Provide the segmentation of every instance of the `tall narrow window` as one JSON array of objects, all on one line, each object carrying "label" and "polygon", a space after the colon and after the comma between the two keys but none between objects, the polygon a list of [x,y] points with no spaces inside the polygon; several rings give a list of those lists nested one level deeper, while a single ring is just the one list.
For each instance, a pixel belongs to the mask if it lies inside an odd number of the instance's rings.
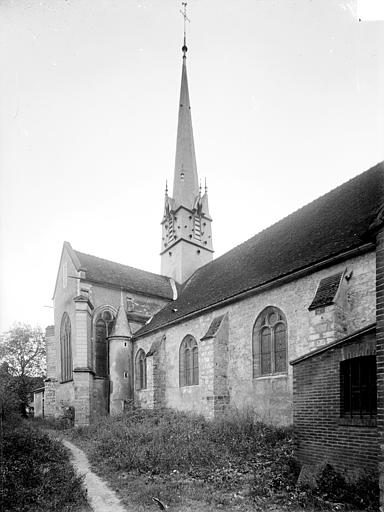
[{"label": "tall narrow window", "polygon": [[197,343],[194,337],[188,334],[183,340],[180,346],[179,355],[179,384],[181,387],[185,386],[198,385],[199,381],[198,347]]},{"label": "tall narrow window", "polygon": [[255,377],[280,373],[285,373],[287,370],[287,324],[285,316],[282,311],[275,307],[269,306],[262,311],[254,324],[252,345],[253,351],[253,376]]},{"label": "tall narrow window", "polygon": [[62,318],[60,330],[60,340],[61,362],[61,379],[63,383],[72,379],[72,372],[73,368],[72,361],[71,329],[71,325],[69,317],[67,313],[64,313]]},{"label": "tall narrow window", "polygon": [[362,418],[371,418],[376,417],[377,407],[376,370],[376,356],[372,355],[348,359],[340,363],[340,386],[341,394],[340,399],[341,417]]},{"label": "tall narrow window", "polygon": [[136,382],[135,386],[137,390],[147,389],[147,377],[146,358],[145,353],[143,349],[139,349],[136,355],[135,362],[135,382]]},{"label": "tall narrow window", "polygon": [[98,315],[94,324],[95,355],[95,371],[97,376],[104,377],[108,377],[108,345],[107,338],[111,335],[114,318],[109,310],[104,310]]}]

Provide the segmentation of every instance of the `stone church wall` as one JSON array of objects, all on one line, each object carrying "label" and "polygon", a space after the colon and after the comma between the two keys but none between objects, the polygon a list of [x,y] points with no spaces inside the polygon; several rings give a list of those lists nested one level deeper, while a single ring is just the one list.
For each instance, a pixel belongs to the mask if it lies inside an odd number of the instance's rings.
[{"label": "stone church wall", "polygon": [[[55,327],[50,329],[49,333],[47,350],[47,359],[49,374],[49,383],[47,383],[47,411],[49,416],[58,416],[62,414],[63,407],[74,406],[79,410],[90,408],[84,417],[105,415],[108,411],[109,389],[108,379],[94,377],[92,373],[81,376],[76,372],[76,379],[61,384],[60,326],[63,314],[67,312],[71,323],[71,334],[73,369],[87,367],[92,371],[95,367],[95,351],[93,341],[93,321],[101,307],[108,306],[116,313],[120,302],[121,293],[119,289],[84,282],[80,285],[88,289],[90,302],[94,308],[90,310],[92,316],[86,316],[86,320],[76,314],[76,305],[74,300],[79,294],[79,284],[77,271],[68,252],[64,250],[59,267],[57,285],[55,293],[55,310],[54,315]],[[143,321],[154,314],[169,301],[165,299],[145,296],[137,293],[123,292],[125,298],[130,298],[129,307]],[[131,324],[133,332],[143,325],[135,322]],[[81,381],[86,379],[86,385]]]},{"label": "stone church wall", "polygon": [[[212,403],[214,392],[213,372],[209,380],[207,368],[212,365],[225,367],[230,407],[239,409],[252,409],[261,420],[277,424],[292,424],[292,368],[288,366],[287,373],[253,378],[252,345],[252,335],[254,324],[258,316],[266,306],[275,306],[281,309],[286,316],[288,327],[288,362],[319,346],[351,333],[375,321],[375,252],[370,252],[348,261],[318,271],[278,287],[267,290],[227,306],[199,316],[137,340],[137,346],[149,346],[159,337],[166,336],[166,363],[165,405],[181,410],[190,410],[210,416],[215,415]],[[345,279],[343,283],[343,292],[338,299],[343,312],[332,332],[326,331],[327,313],[328,306],[322,314],[307,310],[315,295],[320,280],[337,272],[343,272],[346,268],[354,273],[347,283]],[[181,342],[187,334],[194,336],[199,343],[199,360],[200,374],[199,385],[179,387],[179,350]],[[215,357],[213,344],[200,341],[207,331],[213,318],[228,313],[227,352],[223,351]],[[312,319],[316,317],[321,320],[314,324]]]},{"label": "stone church wall", "polygon": [[[168,302],[168,300],[155,297],[149,297],[139,294],[127,291],[126,293],[124,290],[124,297],[131,298],[131,304],[134,312],[151,317]],[[106,286],[92,284],[91,293],[91,301],[95,308],[106,305],[111,305],[117,310],[120,303],[120,289],[109,288]]]}]

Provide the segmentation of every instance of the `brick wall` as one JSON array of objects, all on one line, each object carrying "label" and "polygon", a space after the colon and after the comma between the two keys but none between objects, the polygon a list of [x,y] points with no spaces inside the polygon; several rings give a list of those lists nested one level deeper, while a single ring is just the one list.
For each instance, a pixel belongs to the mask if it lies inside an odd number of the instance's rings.
[{"label": "brick wall", "polygon": [[377,421],[380,450],[379,462],[380,484],[380,500],[382,507],[384,504],[384,229],[378,232],[376,239],[376,331],[377,353],[377,364],[378,408]]},{"label": "brick wall", "polygon": [[345,470],[353,474],[364,468],[376,470],[378,453],[378,441],[377,430],[374,420],[366,421],[364,426],[358,422],[347,424],[349,420],[340,418],[340,362],[353,357],[375,353],[375,333],[371,332],[358,339],[354,339],[330,348],[303,360],[293,365],[293,390],[295,441],[296,456],[302,464],[313,464],[325,461],[330,463],[339,470]]}]

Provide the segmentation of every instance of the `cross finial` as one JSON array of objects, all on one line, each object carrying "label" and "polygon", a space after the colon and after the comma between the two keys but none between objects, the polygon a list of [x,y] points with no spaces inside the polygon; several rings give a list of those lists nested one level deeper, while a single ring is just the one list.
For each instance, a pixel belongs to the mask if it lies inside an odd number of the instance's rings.
[{"label": "cross finial", "polygon": [[187,2],[182,2],[182,4],[183,10],[179,10],[182,15],[184,19],[184,43],[182,49],[183,53],[183,57],[186,57],[186,53],[188,49],[186,45],[186,23],[187,21],[190,22],[190,20],[187,16]]},{"label": "cross finial", "polygon": [[208,190],[207,184],[207,180],[205,176],[205,194],[207,194]]},{"label": "cross finial", "polygon": [[168,182],[166,179],[165,193],[166,197],[168,194]]}]

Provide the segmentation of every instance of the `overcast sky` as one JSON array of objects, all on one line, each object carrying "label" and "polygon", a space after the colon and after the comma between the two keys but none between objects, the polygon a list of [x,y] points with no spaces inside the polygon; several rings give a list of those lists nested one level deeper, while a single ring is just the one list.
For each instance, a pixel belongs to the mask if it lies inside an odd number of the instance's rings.
[{"label": "overcast sky", "polygon": [[[169,0],[0,0],[0,137],[1,279],[0,332],[17,320],[44,327],[52,322],[52,297],[63,240],[68,240],[75,249],[158,273],[165,180],[171,181],[173,174],[181,66],[182,25],[181,1]],[[305,204],[384,159],[384,22],[360,21],[355,0],[190,0],[188,7],[188,72],[199,177],[207,177],[216,257]]]}]

